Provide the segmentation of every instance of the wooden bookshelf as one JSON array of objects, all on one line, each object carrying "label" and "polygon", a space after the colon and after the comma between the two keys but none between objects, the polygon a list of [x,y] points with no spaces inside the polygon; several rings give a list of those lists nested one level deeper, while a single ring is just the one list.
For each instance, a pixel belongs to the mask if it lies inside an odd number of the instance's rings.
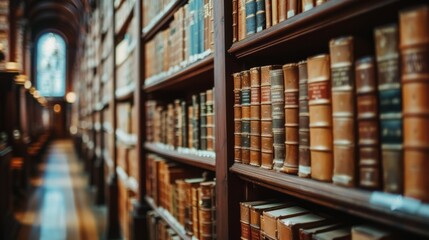
[{"label": "wooden bookshelf", "polygon": [[147,151],[151,152],[168,159],[172,159],[178,162],[208,170],[215,171],[215,167],[216,163],[215,158],[212,157],[202,156],[192,153],[185,153],[170,149],[166,147],[161,147],[155,143],[149,143],[145,142],[144,147]]}]

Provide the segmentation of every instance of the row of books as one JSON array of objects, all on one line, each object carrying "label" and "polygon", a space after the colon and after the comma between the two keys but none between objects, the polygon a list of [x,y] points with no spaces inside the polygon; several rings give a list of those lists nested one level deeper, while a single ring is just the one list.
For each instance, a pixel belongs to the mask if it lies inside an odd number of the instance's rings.
[{"label": "row of books", "polygon": [[233,20],[232,31],[233,29],[233,42],[239,41],[251,35],[273,26],[302,12],[307,11],[327,1],[328,0],[232,0],[233,8],[232,14]]},{"label": "row of books", "polygon": [[143,20],[142,24],[143,28],[144,28],[150,25],[159,17],[161,13],[164,13],[172,7],[172,5],[177,1],[173,0],[143,0],[142,3],[142,20]]},{"label": "row of books", "polygon": [[428,46],[429,30],[429,6],[424,6],[400,12],[399,32],[396,24],[381,26],[374,30],[376,57],[371,56],[355,59],[356,49],[360,46],[355,44],[352,35],[333,39],[329,43],[330,53],[310,57],[305,61],[278,66],[274,65],[253,68],[233,75],[234,83],[235,161],[306,177],[351,187],[358,185],[365,188],[378,189],[382,187],[387,192],[398,193],[424,201],[429,201],[429,178],[423,169],[428,169],[429,139],[426,134],[429,124],[427,115],[429,106],[427,94],[429,86],[427,82],[429,69],[426,57]]},{"label": "row of books", "polygon": [[194,236],[199,239],[216,239],[216,234],[215,225],[216,221],[215,206],[215,181],[211,178],[207,172],[202,173],[198,170],[181,165],[177,163],[166,160],[154,154],[149,154],[146,158],[146,183],[147,195],[152,198],[156,206],[169,212],[181,225],[189,236]]},{"label": "row of books", "polygon": [[145,75],[146,79],[145,84],[147,84],[153,80],[179,70],[192,63],[207,56],[213,51],[214,47],[213,34],[214,30],[213,25],[213,0],[191,0],[186,4],[174,13],[174,19],[166,30],[160,32],[152,39],[145,44]]},{"label": "row of books", "polygon": [[147,229],[149,229],[149,240],[181,240],[181,239],[177,234],[168,224],[165,220],[161,218],[157,212],[153,211],[149,211],[146,215],[147,217],[147,225],[148,225]]},{"label": "row of books", "polygon": [[388,239],[401,239],[397,234],[375,226],[365,225],[352,225],[335,217],[326,214],[322,212],[309,210],[290,200],[264,200],[260,201],[240,202],[240,214],[241,240],[256,239],[287,240],[323,240],[344,239],[365,240]]},{"label": "row of books", "polygon": [[146,125],[146,140],[149,142],[162,143],[171,148],[180,150],[189,149],[214,152],[215,140],[214,136],[215,128],[214,115],[215,117],[214,106],[214,89],[210,89],[201,93],[192,95],[192,99],[189,104],[184,100],[175,99],[174,103],[162,104],[160,101],[150,100],[146,102],[146,114],[147,118]]}]

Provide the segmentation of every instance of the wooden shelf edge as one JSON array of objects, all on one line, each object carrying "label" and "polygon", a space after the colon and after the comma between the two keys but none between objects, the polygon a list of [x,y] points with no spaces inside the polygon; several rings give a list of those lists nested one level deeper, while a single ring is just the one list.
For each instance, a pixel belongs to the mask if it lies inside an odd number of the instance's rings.
[{"label": "wooden shelf edge", "polygon": [[172,86],[178,83],[186,81],[192,77],[197,76],[204,73],[209,71],[213,71],[214,67],[214,55],[210,54],[209,56],[194,63],[171,75],[161,79],[153,83],[143,85],[143,89],[147,92],[153,92],[169,86]]},{"label": "wooden shelf edge", "polygon": [[166,214],[166,210],[159,208],[156,206],[152,198],[145,196],[145,199],[146,201],[149,205],[165,222],[179,235],[181,239],[190,240],[192,240],[192,237],[188,236],[185,231],[178,226],[179,224],[176,219],[172,219],[173,217]]},{"label": "wooden shelf edge", "polygon": [[413,214],[391,210],[387,207],[382,207],[371,203],[374,192],[353,188],[348,188],[335,185],[331,183],[320,182],[315,180],[286,174],[239,163],[234,163],[230,169],[230,171],[237,174],[242,179],[267,188],[277,191],[337,210],[385,224],[402,230],[409,231],[428,237],[429,235],[429,219]]},{"label": "wooden shelf edge", "polygon": [[174,14],[180,6],[182,6],[188,0],[175,0],[175,1],[171,3],[171,5],[166,8],[151,21],[147,26],[142,29],[142,39],[143,41],[147,41],[151,39],[163,26],[168,20],[172,18]]},{"label": "wooden shelf edge", "polygon": [[394,3],[399,2],[399,0],[366,1],[345,0],[331,0],[321,5],[283,21],[274,26],[252,35],[240,41],[233,43],[228,52],[235,55],[238,58],[242,58],[264,50],[275,45],[283,44],[289,40],[293,39],[299,36],[320,30],[320,29],[357,16],[385,7]]},{"label": "wooden shelf edge", "polygon": [[199,156],[195,154],[190,154],[178,152],[178,151],[165,148],[158,147],[156,143],[151,143],[145,142],[144,147],[147,151],[155,153],[163,157],[177,161],[186,164],[212,171],[215,171],[215,165],[216,163],[215,158]]}]

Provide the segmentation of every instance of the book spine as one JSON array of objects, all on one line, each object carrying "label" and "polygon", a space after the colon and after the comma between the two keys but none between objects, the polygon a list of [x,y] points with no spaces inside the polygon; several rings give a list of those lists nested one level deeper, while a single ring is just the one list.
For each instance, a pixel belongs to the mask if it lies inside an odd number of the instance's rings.
[{"label": "book spine", "polygon": [[246,12],[246,36],[252,35],[252,34],[256,33],[256,0],[246,0],[246,6],[245,4]]},{"label": "book spine", "polygon": [[193,236],[194,236],[199,239],[200,237],[199,224],[200,226],[199,212],[199,208],[200,196],[199,198],[200,192],[200,188],[197,186],[191,188],[192,209],[192,228]]},{"label": "book spine", "polygon": [[175,126],[175,122],[174,105],[172,104],[168,104],[167,117],[167,144],[172,147],[176,146],[175,145],[175,131],[174,133]]},{"label": "book spine", "polygon": [[271,27],[272,23],[272,12],[271,1],[273,0],[265,0],[265,9],[266,15],[265,19],[266,27],[267,28]]},{"label": "book spine", "polygon": [[311,9],[315,6],[314,1],[315,0],[301,0],[302,6],[301,5],[302,12],[303,12],[307,11]]},{"label": "book spine", "polygon": [[309,147],[310,147],[309,117],[308,96],[308,92],[307,61],[302,61],[298,63],[299,77],[299,137],[299,160],[298,175],[301,177],[310,177],[311,171],[311,159]]},{"label": "book spine", "polygon": [[299,160],[299,115],[299,72],[297,64],[287,64],[283,66],[284,82],[284,97],[285,105],[284,103],[285,126],[285,152],[286,154],[282,171],[291,174],[297,174],[298,170]]},{"label": "book spine", "polygon": [[266,18],[265,1],[263,0],[256,0],[256,32],[259,32],[266,28]]},{"label": "book spine", "polygon": [[175,111],[174,117],[175,119],[175,126],[174,130],[175,138],[175,148],[180,147],[180,145],[182,141],[182,123],[180,99],[179,101],[178,99],[174,101]]},{"label": "book spine", "polygon": [[241,163],[242,162],[241,155],[241,138],[242,122],[241,115],[242,117],[241,110],[241,73],[234,73],[233,75],[234,87],[234,161],[237,162]]},{"label": "book spine", "polygon": [[286,20],[287,16],[287,0],[277,0],[278,4],[278,22],[282,22],[282,21]]},{"label": "book spine", "polygon": [[356,163],[356,124],[355,119],[354,70],[353,66],[354,58],[353,37],[342,37],[330,41],[331,76],[332,82],[332,106],[333,128],[333,153],[334,163],[333,182],[336,184],[350,187],[355,186],[356,179],[355,175]]},{"label": "book spine", "polygon": [[232,0],[232,21],[233,39],[233,43],[237,41],[238,41],[238,1],[240,0]]},{"label": "book spine", "polygon": [[299,7],[298,0],[288,0],[287,5],[287,18],[290,18],[298,14],[299,12]]},{"label": "book spine", "polygon": [[322,181],[331,181],[333,172],[333,153],[332,118],[331,95],[330,62],[329,55],[325,54],[307,58],[308,76],[309,117],[310,141],[311,169],[311,178]]},{"label": "book spine", "polygon": [[272,169],[273,165],[272,158],[273,160],[273,145],[272,122],[272,118],[271,91],[270,70],[274,67],[270,66],[262,66],[261,69],[261,167],[267,169]]},{"label": "book spine", "polygon": [[199,5],[198,6],[198,53],[200,53],[204,52],[205,41],[205,14],[205,8],[204,1],[206,0],[198,0]]},{"label": "book spine", "polygon": [[195,28],[196,21],[195,20],[195,11],[194,7],[195,3],[196,0],[189,0],[189,18],[188,16],[189,22],[189,38],[188,36],[189,42],[188,48],[189,54],[189,58],[192,58],[195,53],[195,49],[194,51],[196,45],[195,40],[195,33],[197,32]]},{"label": "book spine", "polygon": [[401,86],[399,68],[398,35],[398,29],[396,24],[376,28],[374,32],[375,38],[379,98],[380,120],[380,130],[381,154],[383,174],[383,191],[388,192],[402,194],[403,190],[403,141],[402,130],[403,126],[402,117],[402,107]]},{"label": "book spine", "polygon": [[201,91],[200,96],[200,140],[200,146],[201,150],[207,150],[207,119],[206,112],[207,114],[206,107],[206,93]]},{"label": "book spine", "polygon": [[251,69],[250,70],[250,75],[251,95],[250,118],[250,165],[259,166],[261,165],[261,113],[260,94],[261,96],[260,67],[256,67]]},{"label": "book spine", "polygon": [[204,45],[202,53],[203,52],[209,49],[210,40],[209,39],[209,25],[210,21],[209,17],[209,0],[204,0],[204,4],[203,17],[204,21],[203,22],[204,33],[203,37]]},{"label": "book spine", "polygon": [[246,0],[237,0],[238,2],[238,42],[246,37]]},{"label": "book spine", "polygon": [[192,122],[192,127],[193,131],[192,138],[192,148],[198,150],[196,149],[200,149],[200,144],[199,140],[200,136],[199,125],[199,108],[198,97],[195,93],[193,96],[192,94],[192,105],[193,109]]},{"label": "book spine", "polygon": [[285,131],[284,124],[285,120],[284,109],[284,88],[283,71],[280,69],[270,70],[271,88],[272,117],[273,146],[274,152],[273,166],[274,170],[279,171],[282,169],[284,163],[285,153],[285,148],[284,144],[285,140]]},{"label": "book spine", "polygon": [[210,89],[206,91],[206,111],[207,131],[207,150],[210,151],[214,151],[215,149],[214,140],[215,142],[214,133],[215,128],[214,115],[215,115],[214,108],[214,90]]},{"label": "book spine", "polygon": [[214,15],[213,0],[209,0],[209,29],[209,47],[212,53],[213,51],[214,53]]},{"label": "book spine", "polygon": [[192,149],[193,147],[194,130],[193,129],[193,119],[194,109],[192,105],[192,103],[189,107],[188,105],[188,139],[188,148]]},{"label": "book spine", "polygon": [[250,79],[250,75],[249,71],[242,71],[242,82],[241,99],[242,119],[241,144],[242,148],[241,155],[242,159],[242,163],[246,164],[250,164],[250,116],[251,92]]},{"label": "book spine", "polygon": [[271,20],[271,24],[272,26],[276,25],[279,21],[279,1],[281,0],[271,0],[271,16],[272,16]]},{"label": "book spine", "polygon": [[376,80],[374,59],[371,57],[366,57],[356,61],[356,82],[357,104],[357,113],[359,137],[359,149],[360,161],[359,159],[360,186],[368,188],[377,188],[381,187],[380,171],[379,136],[378,110],[377,91],[377,84]]},{"label": "book spine", "polygon": [[415,198],[425,202],[429,202],[429,176],[426,171],[429,169],[429,135],[427,131],[429,124],[429,55],[429,46],[428,42],[429,36],[429,7],[426,5],[400,12],[400,36],[401,66],[403,89],[402,88],[403,105],[404,169],[404,196]]},{"label": "book spine", "polygon": [[327,1],[329,0],[316,0],[316,4],[314,5],[318,6],[326,2]]}]

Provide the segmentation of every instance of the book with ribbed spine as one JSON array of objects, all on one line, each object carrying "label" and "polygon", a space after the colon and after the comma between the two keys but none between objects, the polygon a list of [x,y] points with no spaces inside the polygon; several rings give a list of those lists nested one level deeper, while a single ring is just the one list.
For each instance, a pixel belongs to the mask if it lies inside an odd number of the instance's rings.
[{"label": "book with ribbed spine", "polygon": [[284,78],[282,69],[270,70],[271,88],[272,119],[273,146],[274,151],[273,158],[273,169],[277,171],[281,170],[283,166],[285,155],[285,148],[284,144],[285,138],[285,131],[284,124],[285,120],[284,111]]},{"label": "book with ribbed spine", "polygon": [[284,97],[285,103],[284,107],[285,115],[285,157],[284,164],[282,170],[283,171],[290,174],[295,174],[298,172],[299,158],[299,90],[299,72],[297,64],[287,64],[283,66],[284,82]]},{"label": "book with ribbed spine", "polygon": [[246,0],[237,0],[238,2],[238,42],[246,37]]},{"label": "book with ribbed spine", "polygon": [[242,156],[242,163],[246,164],[250,164],[250,113],[251,95],[250,78],[250,74],[248,70],[242,72],[242,88],[241,93],[242,93],[241,97],[242,121],[242,140],[241,144],[242,150],[241,152]]},{"label": "book with ribbed spine", "polygon": [[311,165],[311,178],[322,181],[332,181],[333,169],[333,145],[332,122],[331,91],[330,60],[329,55],[325,54],[307,58],[308,80],[309,114],[310,143]]},{"label": "book with ribbed spine", "polygon": [[404,171],[404,196],[415,198],[425,202],[429,202],[429,174],[426,173],[429,168],[429,135],[427,131],[429,124],[429,43],[429,5],[423,5],[408,9],[400,12],[399,20],[400,22],[400,38],[401,68],[403,107]]},{"label": "book with ribbed spine", "polygon": [[250,69],[250,76],[251,94],[250,117],[250,165],[259,166],[261,165],[261,110],[260,97],[261,91],[260,87],[261,83],[260,74],[260,67],[255,67]]},{"label": "book with ribbed spine", "polygon": [[238,1],[240,0],[232,0],[232,21],[233,21],[232,25],[233,35],[233,39],[232,41],[234,42],[238,41]]},{"label": "book with ribbed spine", "polygon": [[241,73],[234,73],[233,75],[234,87],[234,137],[234,161],[237,162],[241,163],[242,162],[241,155],[241,137],[242,127],[241,120],[242,122],[241,115],[242,117],[241,108]]},{"label": "book with ribbed spine", "polygon": [[266,18],[265,1],[263,0],[256,0],[256,32],[259,32],[266,28]]},{"label": "book with ribbed spine", "polygon": [[200,106],[199,104],[200,110],[199,109],[200,118],[200,149],[203,150],[207,150],[207,117],[206,98],[206,92],[202,92],[199,94]]},{"label": "book with ribbed spine", "polygon": [[311,171],[311,157],[309,148],[310,146],[309,118],[308,97],[308,86],[307,61],[302,61],[298,63],[299,77],[299,133],[299,159],[298,176],[303,177],[310,177]]},{"label": "book with ribbed spine", "polygon": [[246,36],[252,35],[252,34],[256,33],[256,0],[246,0],[246,6],[245,4],[246,14]]},{"label": "book with ribbed spine", "polygon": [[355,109],[354,72],[353,64],[354,62],[354,44],[353,37],[347,36],[330,40],[331,75],[332,83],[332,105],[333,127],[333,158],[334,162],[333,183],[345,186],[355,186],[356,178],[356,134]]},{"label": "book with ribbed spine", "polygon": [[206,124],[207,132],[207,150],[210,151],[214,151],[215,149],[215,116],[214,95],[214,89],[210,89],[206,91],[206,103],[205,101],[206,109],[206,116],[207,126]]},{"label": "book with ribbed spine", "polygon": [[267,28],[271,27],[272,23],[272,11],[271,4],[272,0],[265,0],[265,14],[266,12],[265,18],[266,28]]},{"label": "book with ribbed spine", "polygon": [[393,24],[379,27],[374,30],[377,67],[380,115],[380,127],[381,155],[383,174],[383,191],[402,194],[403,190],[403,165],[402,110],[402,97],[399,66],[398,35],[398,28],[396,24]]}]

